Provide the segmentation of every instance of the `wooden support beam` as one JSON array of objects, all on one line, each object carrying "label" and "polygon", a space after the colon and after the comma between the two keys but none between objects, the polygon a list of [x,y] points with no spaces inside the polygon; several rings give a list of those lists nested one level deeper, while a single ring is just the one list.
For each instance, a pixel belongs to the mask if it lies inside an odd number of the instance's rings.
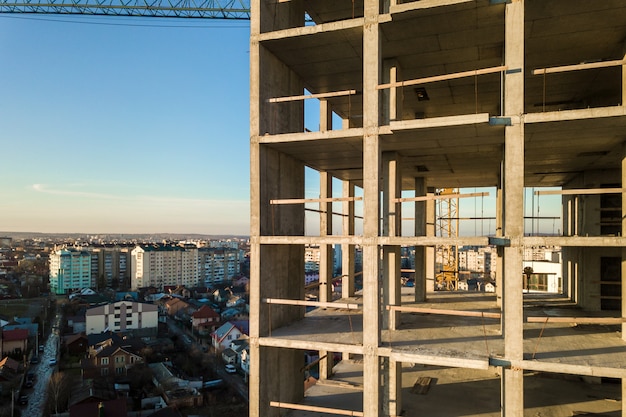
[{"label": "wooden support beam", "polygon": [[305,286],[305,290],[307,290],[319,287],[321,285],[319,281],[318,282],[314,282],[310,284]]},{"label": "wooden support beam", "polygon": [[304,95],[288,96],[267,99],[269,103],[276,103],[303,100],[317,98],[317,99],[322,98],[338,97],[343,96],[353,95],[357,94],[357,90],[343,90],[345,91],[340,91],[324,93]]},{"label": "wooden support beam", "polygon": [[489,196],[489,192],[481,192],[479,193],[472,193],[454,194],[450,194],[434,195],[434,194],[422,196],[412,197],[399,198],[392,200],[395,202],[411,202],[422,201],[439,200],[446,199],[461,198],[480,197]]},{"label": "wooden support beam", "polygon": [[327,198],[305,199],[274,199],[270,200],[270,205],[282,205],[295,204],[318,203],[340,202],[347,201],[359,201],[363,199],[362,197],[335,197],[331,198]]},{"label": "wooden support beam", "polygon": [[474,70],[442,75],[422,78],[378,85],[377,88],[379,90],[398,87],[403,87],[415,85],[462,78],[480,75],[502,72],[507,70],[508,66],[498,66],[489,68]]},{"label": "wooden support beam", "polygon": [[429,314],[448,315],[455,316],[474,317],[478,317],[500,319],[501,317],[501,313],[495,313],[475,311],[448,310],[442,309],[424,308],[420,307],[398,306],[393,306],[389,305],[386,309],[393,311],[407,312],[411,312]]},{"label": "wooden support beam", "polygon": [[351,416],[364,416],[363,412],[341,409],[325,407],[313,406],[297,404],[281,402],[274,401],[270,401],[270,406],[274,407],[290,409],[298,410],[311,411],[315,412]]},{"label": "wooden support beam", "polygon": [[325,359],[329,355],[325,355],[305,366],[300,369],[300,372],[303,372],[313,367],[321,361]]},{"label": "wooden support beam", "polygon": [[527,317],[526,321],[529,323],[566,323],[589,324],[602,324],[606,325],[615,324],[620,324],[626,322],[626,318],[598,317]]},{"label": "wooden support beam", "polygon": [[283,299],[267,298],[262,301],[268,304],[293,305],[297,305],[328,308],[345,309],[360,310],[361,308],[358,304],[348,303],[324,302],[307,301],[303,300]]},{"label": "wooden support beam", "polygon": [[603,68],[617,66],[621,66],[626,64],[626,60],[614,60],[610,61],[588,63],[585,63],[570,65],[556,67],[536,69],[532,71],[533,75],[541,75],[545,74],[565,72],[581,70]]},{"label": "wooden support beam", "polygon": [[595,189],[575,189],[559,190],[555,190],[535,191],[535,195],[577,195],[600,194],[616,194],[624,192],[625,188],[597,188]]}]

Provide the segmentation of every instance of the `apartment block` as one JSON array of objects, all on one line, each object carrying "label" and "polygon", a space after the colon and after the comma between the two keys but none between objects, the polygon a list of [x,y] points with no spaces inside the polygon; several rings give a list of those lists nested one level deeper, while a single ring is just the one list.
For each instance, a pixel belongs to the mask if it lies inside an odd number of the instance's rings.
[{"label": "apartment block", "polygon": [[194,245],[186,245],[150,244],[148,245],[137,245],[131,252],[131,288],[154,287],[161,289],[165,286],[181,286],[192,287],[198,285],[198,248]]},{"label": "apartment block", "polygon": [[130,283],[131,265],[131,253],[132,248],[115,246],[107,246],[97,247],[91,248],[92,256],[92,280],[97,283],[115,288],[129,288]]},{"label": "apartment block", "polygon": [[118,302],[88,309],[86,313],[86,335],[103,333],[108,331],[125,333],[132,332],[136,336],[140,337],[149,336],[156,336],[158,324],[158,306],[151,304],[123,301]]},{"label": "apartment block", "polygon": [[85,288],[89,288],[93,287],[95,283],[92,279],[91,270],[91,253],[85,250],[74,248],[64,248],[50,253],[50,288],[52,293],[61,295]]},{"label": "apartment block", "polygon": [[[590,413],[626,416],[626,282],[626,212],[624,186],[626,178],[626,2],[575,0],[252,0],[251,5],[250,81],[251,233],[250,412],[251,417],[330,415],[393,416],[407,415],[470,416],[572,415]],[[496,246],[495,293],[475,294],[468,300],[453,291],[435,291],[435,247]],[[436,201],[463,197],[464,189],[491,188],[496,234],[472,236],[442,236],[436,230]],[[541,298],[523,290],[525,247],[562,247],[563,281],[559,294]],[[525,229],[525,192],[533,187],[539,197],[550,193],[561,197],[562,236],[538,236]],[[303,278],[305,249],[310,245],[320,247],[320,300],[306,301]],[[401,248],[415,246],[415,286],[409,294],[401,286]],[[342,298],[331,300],[332,245],[342,245]],[[319,353],[319,382],[305,391],[302,355],[309,350]],[[615,399],[611,403],[594,400],[591,391]],[[362,273],[354,273],[357,256],[362,257]],[[311,169],[319,174],[313,182],[306,173]],[[415,395],[421,384],[429,395]],[[470,391],[472,401],[460,400]]]},{"label": "apartment block", "polygon": [[210,287],[216,284],[229,284],[234,278],[238,277],[241,271],[241,252],[238,248],[218,247],[203,247],[198,249],[198,266],[199,280],[202,284]]}]

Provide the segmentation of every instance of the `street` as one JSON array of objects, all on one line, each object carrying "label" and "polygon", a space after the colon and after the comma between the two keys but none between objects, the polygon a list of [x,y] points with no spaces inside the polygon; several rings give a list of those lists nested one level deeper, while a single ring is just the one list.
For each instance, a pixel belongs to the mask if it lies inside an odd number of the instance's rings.
[{"label": "street", "polygon": [[[224,367],[224,364],[221,358],[215,356],[212,347],[209,347],[209,352],[203,352],[203,355],[207,355],[215,364],[215,370],[218,377],[231,387],[247,402],[249,401],[248,386],[247,382],[244,381],[244,377],[238,373],[232,374],[227,373]],[[169,332],[178,336],[186,340],[185,337],[190,339],[190,343],[184,342],[187,349],[195,348],[202,351],[202,348],[207,346],[199,344],[191,334],[185,329],[180,327],[172,320],[168,318],[167,321]]]},{"label": "street", "polygon": [[[29,372],[34,372],[36,379],[32,389],[22,388],[21,393],[28,396],[28,404],[23,408],[22,415],[29,417],[39,417],[43,415],[43,408],[46,404],[48,383],[53,373],[57,368],[57,366],[50,366],[48,362],[52,359],[57,359],[59,340],[58,330],[53,330],[45,343],[43,353],[37,353],[39,356],[39,363],[35,365],[29,365]],[[57,312],[53,324],[54,329],[58,329],[61,319],[60,312]]]}]

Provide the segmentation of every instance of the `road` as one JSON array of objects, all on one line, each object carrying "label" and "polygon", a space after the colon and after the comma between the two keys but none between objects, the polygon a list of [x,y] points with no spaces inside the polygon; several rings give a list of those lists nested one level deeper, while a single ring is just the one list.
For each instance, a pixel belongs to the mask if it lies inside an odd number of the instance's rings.
[{"label": "road", "polygon": [[[215,369],[218,376],[221,379],[231,387],[236,390],[241,397],[247,402],[249,401],[249,396],[248,385],[240,374],[230,374],[225,371],[224,364],[220,358],[216,358],[211,347],[209,352],[203,352],[203,354],[209,356],[211,360],[217,363]],[[168,318],[167,321],[169,332],[177,335],[185,340],[185,345],[187,349],[191,349],[195,348],[201,351],[207,345],[202,345],[196,342],[194,337],[185,329],[180,327],[172,320]],[[188,343],[184,337],[185,335],[191,343]]]},{"label": "road", "polygon": [[31,365],[28,371],[36,373],[36,381],[32,389],[23,389],[22,393],[27,394],[29,398],[29,403],[22,409],[22,415],[28,417],[39,417],[43,415],[43,411],[46,404],[48,382],[51,376],[56,369],[58,365],[53,367],[49,365],[50,359],[58,359],[58,353],[59,339],[58,330],[62,314],[58,311],[53,323],[53,329],[44,346],[44,352],[39,354],[39,364],[35,365]]}]

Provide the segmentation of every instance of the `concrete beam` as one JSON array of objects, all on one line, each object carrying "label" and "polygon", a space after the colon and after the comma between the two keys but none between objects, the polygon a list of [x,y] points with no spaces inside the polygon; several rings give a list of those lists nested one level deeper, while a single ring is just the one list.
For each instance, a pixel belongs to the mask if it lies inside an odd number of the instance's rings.
[{"label": "concrete beam", "polygon": [[423,119],[406,120],[398,121],[391,121],[389,127],[392,132],[396,131],[416,129],[421,129],[437,127],[446,127],[463,125],[478,124],[484,123],[489,124],[489,113],[480,113],[478,114],[474,114],[454,116],[439,117],[435,117]]},{"label": "concrete beam", "polygon": [[[303,350],[313,350],[335,352],[345,352],[356,355],[362,355],[364,352],[363,346],[354,344],[340,343],[320,342],[312,340],[301,340],[281,338],[271,337],[265,337],[260,340],[260,345],[270,347],[282,348],[286,350],[292,349]],[[302,359],[300,363],[300,369],[302,366]]]},{"label": "concrete beam", "polygon": [[331,140],[350,138],[362,138],[363,134],[363,128],[350,128],[348,129],[323,131],[315,132],[284,133],[282,134],[257,136],[255,139],[257,139],[259,143],[266,144],[273,144],[308,141]]}]

